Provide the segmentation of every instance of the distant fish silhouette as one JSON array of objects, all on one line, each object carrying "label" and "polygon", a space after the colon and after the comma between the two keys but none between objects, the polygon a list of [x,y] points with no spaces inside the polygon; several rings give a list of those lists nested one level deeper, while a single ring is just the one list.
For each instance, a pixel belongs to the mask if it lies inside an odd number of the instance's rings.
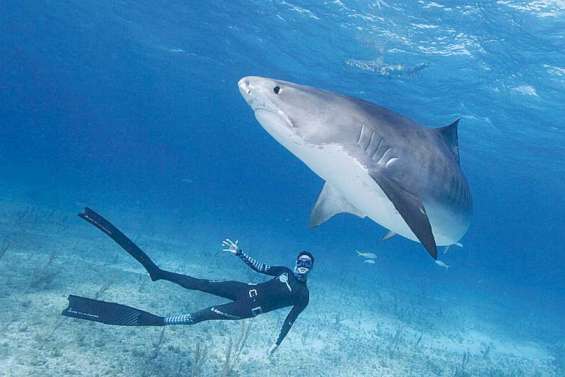
[{"label": "distant fish silhouette", "polygon": [[349,59],[344,62],[348,65],[363,71],[372,72],[378,75],[389,78],[403,76],[414,77],[429,66],[425,63],[421,63],[413,66],[409,66],[402,64],[387,64],[382,57],[372,60],[367,60]]},{"label": "distant fish silhouette", "polygon": [[377,257],[378,256],[374,253],[370,252],[363,252],[356,250],[357,255],[367,259],[376,259]]},{"label": "distant fish silhouette", "polygon": [[370,264],[374,264],[376,263],[374,259],[366,259],[362,262],[365,263]]}]

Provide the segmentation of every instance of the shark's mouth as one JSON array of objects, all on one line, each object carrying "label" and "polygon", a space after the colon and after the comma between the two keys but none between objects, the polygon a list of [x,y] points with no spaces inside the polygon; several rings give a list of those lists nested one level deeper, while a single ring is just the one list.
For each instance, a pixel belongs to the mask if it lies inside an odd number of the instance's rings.
[{"label": "shark's mouth", "polygon": [[255,107],[254,110],[256,119],[268,133],[272,136],[280,143],[286,146],[291,142],[295,144],[302,144],[301,138],[297,135],[295,126],[291,119],[279,110],[270,109],[266,107]]},{"label": "shark's mouth", "polygon": [[269,113],[276,117],[278,117],[283,120],[286,125],[286,127],[292,128],[296,128],[294,123],[285,113],[280,110],[269,108],[265,106],[258,106],[254,108],[254,109],[256,117],[257,117],[259,112],[264,112]]}]

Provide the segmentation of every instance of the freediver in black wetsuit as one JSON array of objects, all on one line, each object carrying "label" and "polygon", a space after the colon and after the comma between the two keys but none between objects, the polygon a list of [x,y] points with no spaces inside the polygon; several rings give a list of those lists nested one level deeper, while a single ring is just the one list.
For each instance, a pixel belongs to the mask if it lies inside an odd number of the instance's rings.
[{"label": "freediver in black wetsuit", "polygon": [[219,281],[200,279],[160,269],[145,253],[126,236],[109,222],[91,209],[87,208],[78,215],[97,227],[108,235],[133,257],[144,266],[153,281],[160,280],[170,281],[188,289],[201,291],[232,300],[228,303],[214,306],[188,314],[175,315],[163,317],[124,305],[96,300],[72,295],[68,296],[69,306],[61,313],[65,316],[89,320],[113,325],[136,326],[190,325],[209,320],[236,320],[248,318],[284,307],[292,306],[276,341],[269,351],[271,355],[282,342],[296,319],[309,303],[309,291],[307,285],[307,275],[313,267],[314,257],[308,251],[303,251],[298,254],[294,271],[284,266],[272,266],[258,262],[246,254],[239,248],[237,243],[227,239],[223,242],[224,250],[236,255],[253,270],[274,277],[266,282],[256,284],[233,281]]}]

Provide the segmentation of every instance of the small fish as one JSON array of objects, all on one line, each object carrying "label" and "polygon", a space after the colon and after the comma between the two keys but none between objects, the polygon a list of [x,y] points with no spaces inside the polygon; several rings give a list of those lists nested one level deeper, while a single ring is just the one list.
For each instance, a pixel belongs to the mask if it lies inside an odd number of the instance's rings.
[{"label": "small fish", "polygon": [[435,263],[439,266],[443,268],[447,269],[450,267],[447,264],[440,260],[436,260]]},{"label": "small fish", "polygon": [[361,252],[356,250],[356,253],[360,256],[369,259],[376,259],[377,257],[378,256],[374,253],[370,252]]},{"label": "small fish", "polygon": [[363,262],[363,263],[374,264],[376,263],[374,259],[365,259]]}]

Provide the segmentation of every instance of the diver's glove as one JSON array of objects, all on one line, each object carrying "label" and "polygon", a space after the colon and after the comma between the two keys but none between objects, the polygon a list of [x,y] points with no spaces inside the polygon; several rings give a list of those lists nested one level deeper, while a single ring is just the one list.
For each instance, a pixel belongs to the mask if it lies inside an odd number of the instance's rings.
[{"label": "diver's glove", "polygon": [[235,242],[228,238],[221,242],[224,247],[226,247],[222,250],[232,253],[234,255],[238,255],[242,252],[238,245],[238,240],[235,241]]}]

